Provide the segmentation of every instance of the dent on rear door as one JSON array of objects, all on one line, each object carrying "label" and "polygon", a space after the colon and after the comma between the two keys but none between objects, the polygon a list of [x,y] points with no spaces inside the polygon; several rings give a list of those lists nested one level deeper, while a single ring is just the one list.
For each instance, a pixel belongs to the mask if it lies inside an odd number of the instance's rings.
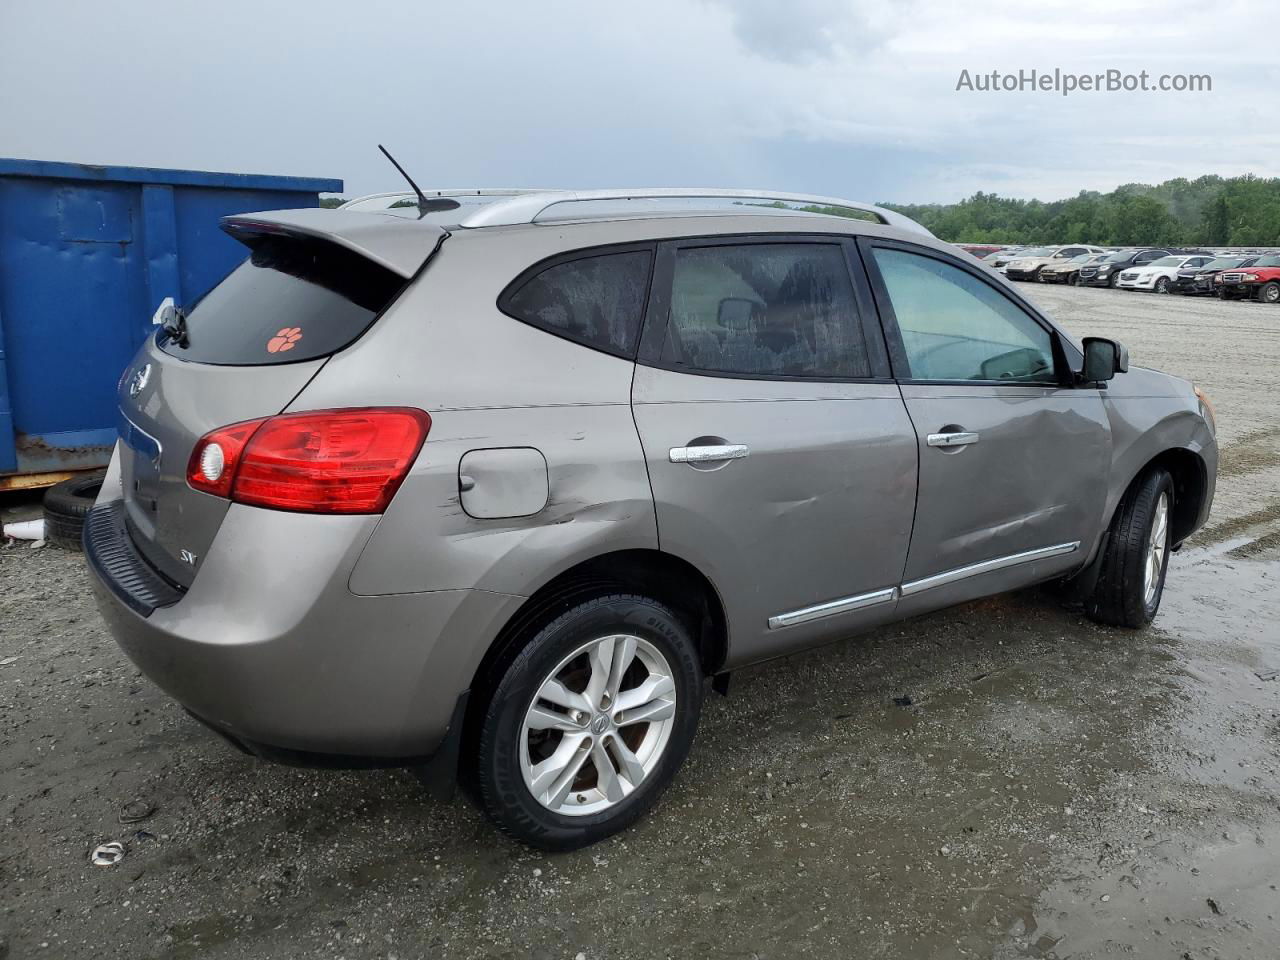
[{"label": "dent on rear door", "polygon": [[[661,548],[689,561],[710,578],[722,597],[730,625],[729,665],[762,659],[890,619],[907,549],[915,500],[917,458],[914,435],[896,386],[890,383],[803,383],[709,377],[637,366],[632,402],[653,486]],[[748,456],[714,466],[672,462],[671,451],[700,438],[703,443],[723,441],[747,447]],[[771,618],[850,598],[866,598],[867,605],[793,624],[770,624]]]}]

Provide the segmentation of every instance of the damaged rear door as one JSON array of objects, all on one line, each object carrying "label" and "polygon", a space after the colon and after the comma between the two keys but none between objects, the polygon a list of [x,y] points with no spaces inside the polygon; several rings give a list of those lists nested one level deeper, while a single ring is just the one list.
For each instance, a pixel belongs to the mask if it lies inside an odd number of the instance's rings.
[{"label": "damaged rear door", "polygon": [[869,298],[848,267],[852,247],[836,236],[773,235],[684,240],[662,244],[633,389],[633,409],[653,487],[661,546],[705,571],[720,592],[730,623],[732,665],[776,655],[892,617],[911,527],[917,464],[914,434],[896,385],[889,379],[884,344]]}]

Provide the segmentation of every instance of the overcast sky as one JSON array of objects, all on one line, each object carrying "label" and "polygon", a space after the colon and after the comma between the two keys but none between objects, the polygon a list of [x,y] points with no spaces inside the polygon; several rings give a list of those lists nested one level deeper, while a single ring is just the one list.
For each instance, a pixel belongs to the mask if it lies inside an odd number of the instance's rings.
[{"label": "overcast sky", "polygon": [[[677,185],[758,187],[899,202],[953,201],[979,190],[1050,200],[1090,189],[1209,173],[1280,175],[1280,61],[1262,2],[1182,2],[952,3],[837,0],[647,0],[637,3],[481,0],[477,3],[185,0],[0,0],[0,156],[344,178],[348,196],[402,186],[374,145],[384,141],[424,187]],[[1105,71],[1211,74],[1211,93],[957,93],[959,74],[1056,68],[1081,74]]]}]

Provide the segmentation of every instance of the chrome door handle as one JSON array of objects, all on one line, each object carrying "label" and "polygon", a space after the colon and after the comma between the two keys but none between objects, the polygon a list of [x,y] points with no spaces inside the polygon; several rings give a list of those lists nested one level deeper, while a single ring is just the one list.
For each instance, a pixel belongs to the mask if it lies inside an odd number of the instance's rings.
[{"label": "chrome door handle", "polygon": [[672,447],[669,452],[669,458],[671,463],[695,463],[715,461],[721,461],[746,458],[749,454],[749,449],[746,445],[738,444],[725,444],[723,445],[708,445],[681,447]]},{"label": "chrome door handle", "polygon": [[954,447],[978,443],[980,435],[974,432],[951,432],[947,433],[928,434],[927,439],[927,444],[932,447]]}]

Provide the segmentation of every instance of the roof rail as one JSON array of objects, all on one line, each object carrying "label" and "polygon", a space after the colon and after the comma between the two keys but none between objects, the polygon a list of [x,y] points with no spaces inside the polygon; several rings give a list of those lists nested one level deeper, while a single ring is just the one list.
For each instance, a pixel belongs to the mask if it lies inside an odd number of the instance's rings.
[{"label": "roof rail", "polygon": [[707,188],[639,188],[572,191],[522,191],[508,199],[487,204],[464,218],[459,225],[465,228],[536,223],[540,220],[574,219],[572,212],[556,217],[545,216],[552,207],[592,201],[668,199],[724,199],[754,201],[777,201],[815,206],[839,207],[870,213],[885,225],[932,236],[924,226],[902,214],[870,204],[832,197],[761,190],[742,190]]},{"label": "roof rail", "polygon": [[[423,193],[429,197],[469,197],[473,196],[496,197],[512,197],[526,194],[559,192],[545,188],[443,188],[441,189],[424,189]],[[394,200],[408,199],[416,201],[417,195],[411,191],[389,191],[360,196],[346,201],[337,208],[340,209],[377,200]]]}]

